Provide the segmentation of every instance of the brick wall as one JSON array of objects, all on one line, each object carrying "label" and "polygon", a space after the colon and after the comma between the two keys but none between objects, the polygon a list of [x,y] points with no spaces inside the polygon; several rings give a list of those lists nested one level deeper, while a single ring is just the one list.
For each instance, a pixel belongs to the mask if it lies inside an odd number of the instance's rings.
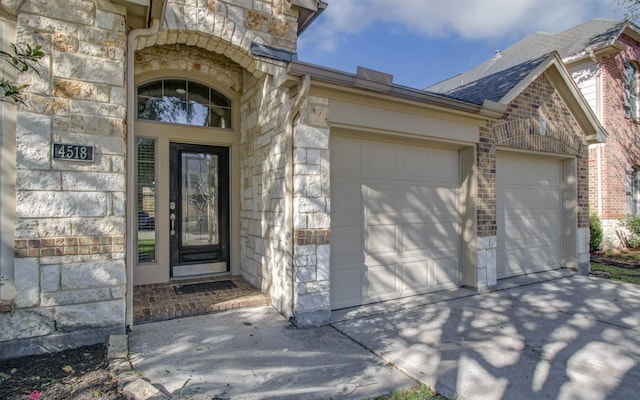
[{"label": "brick wall", "polygon": [[[541,76],[511,102],[505,117],[499,122],[493,125],[492,130],[497,146],[503,146],[527,150],[575,156],[577,160],[577,172],[578,228],[589,227],[588,215],[589,207],[588,147],[582,141],[583,136],[578,125],[561,97],[545,77]],[[546,122],[545,135],[540,135],[540,120],[541,116]]]},{"label": "brick wall", "polygon": [[[602,218],[606,220],[623,218],[627,216],[627,209],[625,183],[627,176],[627,171],[636,166],[640,166],[640,123],[624,117],[623,96],[624,91],[623,82],[624,59],[636,61],[640,59],[640,43],[623,34],[619,40],[627,45],[626,49],[613,57],[604,57],[601,62],[603,86],[603,124],[607,131],[608,135],[607,141],[603,149],[602,170],[602,183],[603,187],[602,200]],[[596,169],[591,169],[593,175]]]},{"label": "brick wall", "polygon": [[[577,213],[578,231],[576,235],[578,250],[576,256],[578,265],[588,264],[588,203],[589,197],[588,150],[582,141],[582,134],[575,120],[559,95],[544,75],[539,77],[533,82],[511,102],[504,118],[480,128],[479,142],[476,155],[478,168],[477,191],[477,216],[478,234],[476,264],[477,272],[477,288],[492,287],[497,283],[497,256],[496,171],[496,149],[501,147],[533,151],[542,153],[561,154],[576,157],[577,171]],[[542,119],[544,127],[544,135],[540,135]]]},{"label": "brick wall", "polygon": [[478,237],[496,236],[497,227],[495,175],[496,169],[496,157],[495,138],[491,131],[490,125],[488,122],[486,127],[481,127],[479,131],[479,142],[477,148],[477,165],[478,169],[477,196],[477,213]]}]

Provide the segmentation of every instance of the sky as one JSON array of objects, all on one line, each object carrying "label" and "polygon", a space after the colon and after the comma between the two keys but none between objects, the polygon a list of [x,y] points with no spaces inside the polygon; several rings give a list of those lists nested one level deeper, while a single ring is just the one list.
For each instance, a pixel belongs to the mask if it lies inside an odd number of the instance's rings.
[{"label": "sky", "polygon": [[392,74],[394,83],[420,89],[471,69],[490,58],[498,50],[502,50],[536,31],[557,33],[594,18],[624,18],[625,10],[616,0],[325,0],[330,6],[303,32],[298,44],[298,60],[355,74],[358,66]]}]

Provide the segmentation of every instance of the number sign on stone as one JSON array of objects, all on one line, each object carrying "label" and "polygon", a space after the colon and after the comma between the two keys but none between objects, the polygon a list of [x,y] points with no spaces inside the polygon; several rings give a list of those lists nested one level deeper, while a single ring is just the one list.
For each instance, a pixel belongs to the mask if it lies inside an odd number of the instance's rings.
[{"label": "number sign on stone", "polygon": [[94,159],[95,150],[94,152],[94,146],[83,145],[67,144],[57,143],[53,143],[52,151],[53,159],[58,160],[75,161],[92,162],[96,161]]}]

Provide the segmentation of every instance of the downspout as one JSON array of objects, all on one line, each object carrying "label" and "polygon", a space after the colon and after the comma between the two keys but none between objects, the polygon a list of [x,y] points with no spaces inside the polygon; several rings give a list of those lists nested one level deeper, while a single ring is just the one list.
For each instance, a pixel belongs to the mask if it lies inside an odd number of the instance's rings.
[{"label": "downspout", "polygon": [[310,86],[310,75],[307,74],[302,77],[302,82],[299,88],[297,96],[294,102],[289,108],[285,116],[285,130],[287,149],[285,154],[289,155],[290,159],[285,168],[285,185],[289,186],[285,188],[285,193],[289,194],[285,197],[289,203],[285,208],[288,214],[286,217],[286,224],[291,230],[291,258],[291,266],[290,270],[291,276],[291,313],[290,320],[295,318],[294,313],[296,288],[295,283],[295,261],[294,256],[296,243],[294,221],[294,176],[293,172],[294,156],[293,140],[294,128],[293,124],[295,118],[304,102],[308,97]]},{"label": "downspout", "polygon": [[133,259],[135,240],[135,229],[134,218],[130,218],[135,214],[135,207],[132,201],[130,201],[131,195],[136,192],[135,166],[133,162],[136,152],[134,129],[135,115],[135,101],[136,95],[134,81],[134,61],[136,41],[139,37],[147,35],[153,35],[158,33],[160,25],[160,19],[153,19],[149,28],[145,29],[135,29],[129,32],[127,41],[126,86],[127,103],[126,132],[127,178],[126,187],[127,191],[126,202],[126,223],[126,254],[127,276],[126,299],[126,325],[130,330],[133,325],[133,269],[135,265],[135,260]]}]

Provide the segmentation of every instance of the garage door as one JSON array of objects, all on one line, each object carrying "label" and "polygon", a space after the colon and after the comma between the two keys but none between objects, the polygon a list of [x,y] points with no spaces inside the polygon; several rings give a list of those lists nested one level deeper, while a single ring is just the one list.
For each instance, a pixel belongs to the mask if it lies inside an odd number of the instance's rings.
[{"label": "garage door", "polygon": [[562,221],[561,204],[561,182],[562,164],[560,160],[520,154],[498,153],[496,170],[498,242],[497,261],[497,277],[502,278],[560,268],[561,262],[562,237],[561,232]]},{"label": "garage door", "polygon": [[331,196],[332,200],[331,283],[331,303],[333,309],[341,308],[460,286],[461,220],[459,209],[460,171],[458,150],[443,149],[334,136],[331,141]]}]

